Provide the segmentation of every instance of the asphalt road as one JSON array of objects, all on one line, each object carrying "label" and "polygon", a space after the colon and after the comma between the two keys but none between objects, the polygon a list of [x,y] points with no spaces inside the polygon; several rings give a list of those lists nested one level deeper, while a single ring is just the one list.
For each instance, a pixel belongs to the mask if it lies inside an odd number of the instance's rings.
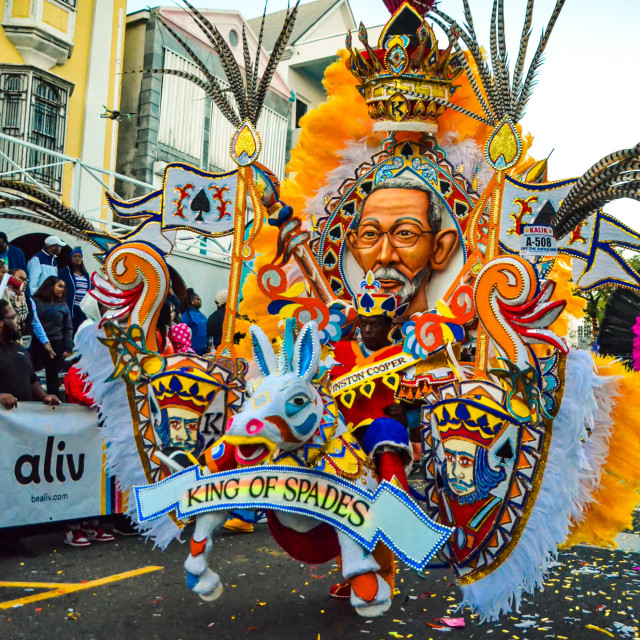
[{"label": "asphalt road", "polygon": [[[219,535],[210,565],[222,576],[226,592],[214,603],[204,603],[185,587],[183,564],[188,547],[175,542],[163,553],[139,537],[119,538],[113,542],[77,549],[62,544],[62,531],[49,532],[29,539],[39,554],[34,558],[2,557],[0,563],[0,640],[119,640],[125,638],[171,640],[229,639],[312,640],[413,638],[423,640],[449,634],[452,639],[550,638],[590,640],[639,637],[640,579],[640,553],[579,547],[560,555],[561,564],[553,570],[542,593],[526,598],[520,613],[503,617],[499,622],[482,624],[467,611],[455,612],[460,593],[449,570],[430,570],[424,579],[405,567],[399,568],[395,600],[387,616],[370,621],[357,616],[346,602],[331,600],[327,591],[340,578],[335,565],[307,566],[288,558],[270,538],[266,525],[258,525],[254,534]],[[53,592],[47,583],[71,583],[82,590],[15,605],[19,600]],[[147,567],[162,567],[101,585],[87,582]],[[452,629],[431,627],[442,617],[462,617],[466,627]]]}]

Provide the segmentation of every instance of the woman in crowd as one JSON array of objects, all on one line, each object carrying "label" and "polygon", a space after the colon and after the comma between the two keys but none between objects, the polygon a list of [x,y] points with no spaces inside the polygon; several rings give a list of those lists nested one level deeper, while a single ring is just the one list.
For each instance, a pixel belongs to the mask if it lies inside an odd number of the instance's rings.
[{"label": "woman in crowd", "polygon": [[191,330],[192,334],[191,345],[192,349],[199,355],[204,355],[207,349],[207,331],[206,326],[207,322],[207,318],[200,310],[202,305],[202,301],[199,295],[195,293],[193,289],[189,288],[182,304],[182,322],[186,324]]},{"label": "woman in crowd", "polygon": [[80,247],[75,247],[70,254],[70,265],[61,269],[59,275],[64,282],[66,287],[66,302],[71,312],[73,329],[74,336],[78,328],[86,318],[86,317],[79,305],[91,287],[91,280],[83,261],[83,255]]},{"label": "woman in crowd", "polygon": [[72,349],[72,337],[73,329],[70,310],[65,300],[66,292],[65,282],[60,278],[55,276],[48,276],[35,293],[34,298],[38,316],[52,348],[53,356],[37,341],[33,342],[34,359],[38,363],[36,369],[43,365],[46,373],[47,394],[59,395],[59,373],[62,367],[64,358],[70,357]]},{"label": "woman in crowd", "polygon": [[10,273],[18,280],[24,284],[19,290],[17,288],[12,290],[14,294],[11,299],[11,303],[17,315],[17,320],[20,325],[22,339],[21,340],[22,344],[25,349],[30,349],[34,341],[37,340],[51,358],[55,355],[47,336],[38,317],[35,303],[30,295],[28,286],[28,279],[26,271],[20,268],[10,269]]},{"label": "woman in crowd", "polygon": [[165,300],[158,316],[157,329],[157,339],[159,351],[164,355],[170,355],[174,353],[173,347],[169,335],[170,330],[174,323],[175,319],[175,310],[173,304],[167,300]]}]

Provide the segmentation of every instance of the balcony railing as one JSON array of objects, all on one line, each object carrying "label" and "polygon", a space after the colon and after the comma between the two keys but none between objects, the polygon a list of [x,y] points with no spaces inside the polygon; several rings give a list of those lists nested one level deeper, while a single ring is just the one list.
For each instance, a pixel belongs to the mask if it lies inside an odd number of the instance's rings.
[{"label": "balcony railing", "polygon": [[[0,179],[19,180],[30,183],[51,196],[59,198],[59,194],[52,191],[50,185],[44,184],[40,178],[51,167],[58,167],[61,175],[64,167],[68,165],[72,167],[69,192],[70,198],[69,206],[99,227],[103,227],[116,234],[131,232],[131,227],[114,221],[112,213],[107,204],[91,209],[81,209],[82,181],[87,175],[104,190],[117,197],[122,197],[114,191],[115,180],[119,180],[139,186],[150,192],[156,189],[153,185],[83,161],[8,135],[0,133]],[[203,238],[187,231],[179,231],[173,254],[225,265],[230,264],[231,239],[222,238],[218,239]]]}]

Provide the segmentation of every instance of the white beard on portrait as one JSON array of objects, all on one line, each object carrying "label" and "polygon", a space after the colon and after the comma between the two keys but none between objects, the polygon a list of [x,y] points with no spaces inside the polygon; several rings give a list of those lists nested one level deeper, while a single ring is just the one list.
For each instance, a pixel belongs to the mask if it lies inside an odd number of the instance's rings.
[{"label": "white beard on portrait", "polygon": [[374,273],[374,277],[378,280],[394,280],[399,282],[403,285],[396,294],[400,299],[400,303],[410,302],[414,297],[419,288],[427,281],[430,273],[430,268],[427,264],[411,281],[409,278],[394,267],[380,267]]}]

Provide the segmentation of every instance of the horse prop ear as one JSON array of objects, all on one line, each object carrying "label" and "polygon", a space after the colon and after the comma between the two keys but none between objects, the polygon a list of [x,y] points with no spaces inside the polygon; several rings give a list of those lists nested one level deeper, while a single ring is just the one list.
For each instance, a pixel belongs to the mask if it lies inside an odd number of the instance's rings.
[{"label": "horse prop ear", "polygon": [[254,357],[263,375],[268,376],[276,372],[276,357],[270,341],[262,329],[253,324],[250,328]]},{"label": "horse prop ear", "polygon": [[293,361],[293,367],[294,371],[298,377],[303,378],[306,382],[310,382],[316,374],[319,364],[321,350],[317,325],[315,322],[308,322],[302,329],[295,343]]},{"label": "horse prop ear", "polygon": [[294,351],[295,341],[294,329],[296,322],[294,318],[287,318],[285,321],[284,334],[278,355],[278,375],[284,375],[290,372],[292,364],[292,359]]},{"label": "horse prop ear", "polygon": [[277,358],[277,375],[282,376],[290,372],[290,367],[289,358],[283,342],[280,348]]}]

